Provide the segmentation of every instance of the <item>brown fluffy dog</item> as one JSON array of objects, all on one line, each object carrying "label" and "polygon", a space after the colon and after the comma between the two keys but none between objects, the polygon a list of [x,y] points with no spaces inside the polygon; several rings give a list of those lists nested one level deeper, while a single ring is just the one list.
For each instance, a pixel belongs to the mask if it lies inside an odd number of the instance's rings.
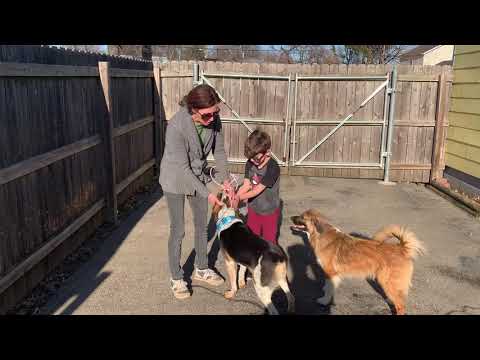
[{"label": "brown fluffy dog", "polygon": [[[377,232],[372,239],[365,239],[346,234],[329,223],[318,211],[311,209],[298,216],[291,217],[293,224],[292,229],[304,231],[308,234],[310,244],[316,256],[326,275],[326,281],[323,290],[325,295],[316,301],[323,305],[328,305],[332,299],[334,290],[339,284],[342,278],[374,278],[382,288],[385,294],[393,304],[398,315],[405,314],[405,305],[411,281],[413,270],[413,260],[418,254],[422,254],[425,250],[422,244],[416,237],[414,233],[398,225],[388,225]],[[394,244],[385,242],[388,238],[396,237],[401,242]]]}]

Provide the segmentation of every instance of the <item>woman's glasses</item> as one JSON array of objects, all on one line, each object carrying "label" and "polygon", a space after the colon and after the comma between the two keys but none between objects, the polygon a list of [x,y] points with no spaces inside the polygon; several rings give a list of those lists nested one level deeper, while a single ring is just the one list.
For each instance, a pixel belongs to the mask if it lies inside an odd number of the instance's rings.
[{"label": "woman's glasses", "polygon": [[202,120],[206,121],[207,120],[208,120],[214,116],[218,115],[220,111],[221,110],[216,110],[216,111],[208,113],[204,113],[204,114],[199,113],[199,115],[201,115]]}]

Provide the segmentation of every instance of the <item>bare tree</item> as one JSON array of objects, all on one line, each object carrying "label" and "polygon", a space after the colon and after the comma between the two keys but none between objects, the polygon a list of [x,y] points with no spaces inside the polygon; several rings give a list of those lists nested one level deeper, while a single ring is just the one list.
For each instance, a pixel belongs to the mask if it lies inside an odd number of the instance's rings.
[{"label": "bare tree", "polygon": [[367,48],[369,49],[368,55],[369,54],[371,59],[377,64],[386,64],[397,61],[402,52],[404,47],[405,46],[397,45],[371,45]]},{"label": "bare tree", "polygon": [[141,58],[142,56],[142,49],[143,45],[108,45],[108,52],[110,55],[123,56],[129,56],[137,58]]},{"label": "bare tree", "polygon": [[279,47],[273,46],[271,46],[271,50],[280,52],[279,53],[278,58],[279,58],[279,62],[284,63],[292,63],[296,62],[295,59],[295,52],[297,52],[299,47],[299,45],[280,45]]},{"label": "bare tree", "polygon": [[243,62],[299,63],[303,64],[324,63],[328,64],[333,63],[339,63],[342,59],[334,49],[324,45],[283,45],[271,46],[267,49],[257,45],[215,45],[211,46],[205,45],[108,45],[109,54],[116,55],[131,56],[151,60],[152,56],[165,58],[170,61],[175,60],[201,60],[214,59],[222,61]]},{"label": "bare tree", "polygon": [[215,45],[209,49],[209,55],[221,61],[244,62],[259,61],[263,61],[263,60],[259,46],[255,45]]},{"label": "bare tree", "polygon": [[324,46],[308,46],[305,50],[308,54],[306,58],[307,63],[313,64],[311,63],[325,64],[337,64],[341,61],[336,54],[330,49]]},{"label": "bare tree", "polygon": [[343,63],[348,64],[352,64],[356,63],[361,64],[386,64],[396,62],[404,49],[404,46],[400,45],[344,45],[339,52],[339,56],[342,58]]},{"label": "bare tree", "polygon": [[171,61],[174,60],[204,60],[207,55],[207,45],[152,45],[152,55],[156,57],[164,57]]},{"label": "bare tree", "polygon": [[340,57],[332,49],[322,45],[282,45],[280,46],[271,46],[271,50],[278,52],[278,62],[289,63],[299,63],[303,64],[324,63],[328,64],[333,63],[340,63]]},{"label": "bare tree", "polygon": [[178,60],[180,57],[180,51],[177,46],[171,45],[153,45],[152,48],[152,55],[156,57],[164,57],[168,59],[169,60]]},{"label": "bare tree", "polygon": [[99,45],[59,45],[64,48],[73,50],[89,52],[93,52],[97,53],[102,52],[101,46]]},{"label": "bare tree", "polygon": [[207,45],[194,45],[192,46],[187,46],[182,48],[182,60],[197,60],[199,61],[204,60],[207,55]]}]

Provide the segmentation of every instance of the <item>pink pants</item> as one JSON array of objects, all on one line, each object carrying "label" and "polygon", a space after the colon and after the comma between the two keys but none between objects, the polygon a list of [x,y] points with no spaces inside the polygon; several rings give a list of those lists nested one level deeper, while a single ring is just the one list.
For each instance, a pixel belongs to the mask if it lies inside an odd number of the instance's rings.
[{"label": "pink pants", "polygon": [[252,232],[268,241],[278,245],[277,238],[277,231],[278,223],[280,212],[280,207],[275,210],[272,214],[264,215],[259,214],[254,211],[251,207],[248,207],[247,225]]}]

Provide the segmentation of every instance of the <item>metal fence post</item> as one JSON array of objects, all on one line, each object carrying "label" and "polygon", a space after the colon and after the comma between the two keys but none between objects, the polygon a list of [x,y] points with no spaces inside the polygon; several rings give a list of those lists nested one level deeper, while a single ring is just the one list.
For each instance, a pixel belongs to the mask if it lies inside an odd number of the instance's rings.
[{"label": "metal fence post", "polygon": [[293,120],[293,124],[291,134],[291,142],[292,146],[291,157],[290,162],[291,160],[291,166],[294,167],[295,165],[295,159],[296,137],[296,132],[297,110],[297,105],[298,77],[298,73],[295,73],[294,94],[294,99]]},{"label": "metal fence post", "polygon": [[392,141],[394,122],[395,100],[396,85],[397,79],[397,68],[394,64],[391,76],[391,84],[388,90],[390,94],[390,98],[388,120],[388,126],[387,135],[386,152],[381,156],[385,156],[385,160],[384,177],[383,181],[378,182],[384,185],[394,185],[394,182],[389,181],[390,170],[390,166]]},{"label": "metal fence post", "polygon": [[290,166],[289,165],[287,159],[288,154],[287,149],[288,151],[288,138],[290,115],[290,103],[291,81],[291,75],[289,72],[287,87],[287,100],[286,111],[286,115],[284,119],[284,146],[283,159],[282,159],[286,167]]},{"label": "metal fence post", "polygon": [[197,85],[201,84],[199,73],[199,65],[198,63],[194,63],[193,66],[193,87],[197,86]]}]

